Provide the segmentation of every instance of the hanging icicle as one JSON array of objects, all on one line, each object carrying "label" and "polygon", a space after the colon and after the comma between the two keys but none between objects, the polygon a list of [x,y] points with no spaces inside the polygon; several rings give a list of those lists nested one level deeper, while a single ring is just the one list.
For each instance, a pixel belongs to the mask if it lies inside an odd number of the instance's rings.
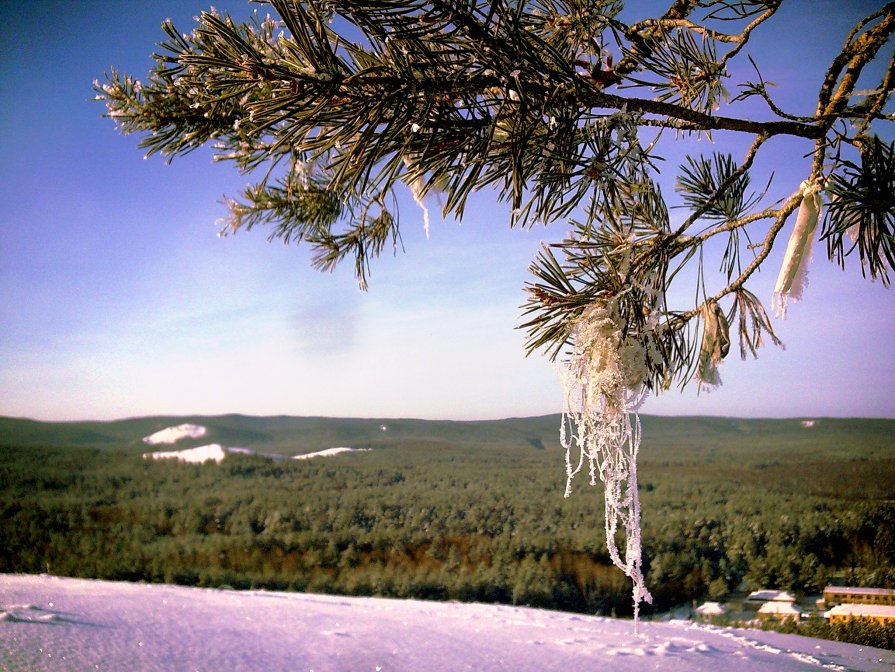
[{"label": "hanging icicle", "polygon": [[819,184],[809,184],[806,180],[801,186],[803,199],[799,207],[795,226],[789,239],[783,263],[776,284],[772,301],[776,316],[785,320],[788,301],[799,301],[808,282],[807,270],[810,263],[818,220],[822,205]]},{"label": "hanging icicle", "polygon": [[[590,305],[577,321],[573,331],[573,350],[568,360],[558,371],[565,398],[560,437],[566,452],[567,481],[565,495],[570,496],[572,480],[587,463],[591,486],[595,485],[598,477],[605,487],[605,526],[607,547],[614,564],[633,581],[634,620],[636,633],[640,602],[653,602],[643,577],[640,529],[640,505],[637,487],[637,458],[641,435],[638,411],[647,393],[643,382],[648,379],[647,350],[639,339],[622,337],[621,321],[614,301]],[[620,553],[615,537],[620,530],[624,532],[625,544],[624,554]]]}]

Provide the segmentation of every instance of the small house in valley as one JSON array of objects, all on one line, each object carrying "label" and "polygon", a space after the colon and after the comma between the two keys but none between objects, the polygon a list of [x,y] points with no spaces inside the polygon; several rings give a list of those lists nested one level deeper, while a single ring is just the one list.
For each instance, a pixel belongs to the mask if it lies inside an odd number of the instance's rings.
[{"label": "small house in valley", "polygon": [[724,616],[728,613],[726,607],[718,602],[706,602],[696,609],[697,616],[702,620],[707,621]]},{"label": "small house in valley", "polygon": [[801,611],[795,606],[794,601],[773,600],[764,603],[759,608],[757,613],[760,621],[777,620],[779,621],[792,620],[798,623],[801,619]]}]

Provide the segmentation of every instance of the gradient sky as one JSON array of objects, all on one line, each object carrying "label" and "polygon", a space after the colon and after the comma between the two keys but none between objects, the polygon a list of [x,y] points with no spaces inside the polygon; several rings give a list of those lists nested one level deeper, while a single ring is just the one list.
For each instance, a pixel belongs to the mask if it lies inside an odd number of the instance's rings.
[{"label": "gradient sky", "polygon": [[[223,195],[236,195],[248,179],[201,151],[167,165],[157,156],[144,161],[135,136],[122,137],[92,99],[92,82],[113,67],[144,78],[164,18],[171,17],[182,31],[192,30],[192,17],[208,5],[201,0],[34,2],[0,2],[0,200],[0,414],[50,420],[105,419],[156,414],[211,414],[226,413],[475,419],[546,414],[561,410],[561,395],[551,364],[542,356],[523,357],[524,334],[517,329],[528,265],[542,242],[561,238],[565,225],[527,231],[509,231],[507,212],[495,206],[489,193],[478,194],[461,225],[433,217],[430,239],[423,235],[422,214],[407,196],[401,215],[405,253],[387,254],[374,265],[369,292],[359,291],[348,266],[328,275],[310,269],[307,250],[268,242],[263,229],[219,239]],[[787,349],[768,347],[743,363],[734,352],[721,369],[724,385],[710,394],[673,390],[646,402],[643,413],[758,417],[895,416],[895,294],[863,278],[855,263],[843,273],[818,246],[805,298],[774,324]],[[854,21],[878,4],[870,2],[787,0],[779,17],[748,47],[769,80],[779,83],[778,102],[796,113],[811,113],[822,74]],[[773,199],[793,192],[807,175],[808,142],[779,140],[762,156],[752,181],[760,187],[774,170]],[[786,238],[750,287],[768,306]],[[673,168],[687,149],[683,143],[667,150],[665,194],[672,194]],[[244,1],[228,0],[215,6],[244,15],[251,7]],[[716,137],[717,147],[705,141],[697,149],[743,151]],[[693,290],[681,288],[685,303]]]}]

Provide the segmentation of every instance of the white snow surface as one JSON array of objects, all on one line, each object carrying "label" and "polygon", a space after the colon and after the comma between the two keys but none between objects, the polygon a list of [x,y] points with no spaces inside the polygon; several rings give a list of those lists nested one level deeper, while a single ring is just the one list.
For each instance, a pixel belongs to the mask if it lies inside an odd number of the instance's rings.
[{"label": "white snow surface", "polygon": [[[162,451],[148,452],[143,454],[144,459],[175,459],[183,462],[201,464],[210,460],[219,463],[229,454],[243,454],[250,455],[259,454],[251,449],[234,447],[225,447],[218,444],[209,444],[193,448],[171,451]],[[319,457],[327,457],[349,452],[366,452],[371,449],[359,449],[347,447],[336,447],[311,453],[295,456],[291,459],[304,460]],[[265,455],[274,459],[281,458],[281,456]]]},{"label": "white snow surface", "polygon": [[335,447],[319,451],[295,456],[291,459],[300,460],[304,460],[319,457],[326,457],[348,452],[366,452],[371,449],[359,449],[348,447]]},{"label": "white snow surface", "polygon": [[246,592],[20,575],[0,575],[0,669],[12,672],[56,672],[101,670],[233,672],[237,671],[342,672],[628,672],[659,669],[672,672],[851,671],[890,671],[895,668],[895,652],[788,635],[699,625],[687,621],[641,622],[638,636],[629,621],[518,607],[254,591]]},{"label": "white snow surface", "polygon": [[219,463],[226,457],[228,450],[223,447],[219,444],[210,444],[194,448],[175,451],[160,451],[149,453],[144,453],[143,457],[146,459],[176,459],[180,461],[191,463],[201,464],[207,461],[212,460]]},{"label": "white snow surface", "polygon": [[143,442],[150,445],[169,444],[173,444],[183,439],[188,438],[194,439],[200,438],[206,434],[207,430],[204,426],[192,424],[182,424],[180,425],[168,427],[143,438]]}]

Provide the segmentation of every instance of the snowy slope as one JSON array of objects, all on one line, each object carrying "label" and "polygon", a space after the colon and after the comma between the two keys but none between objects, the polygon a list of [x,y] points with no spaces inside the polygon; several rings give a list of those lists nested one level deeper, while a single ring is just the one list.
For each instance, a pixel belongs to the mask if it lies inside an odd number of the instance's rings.
[{"label": "snowy slope", "polygon": [[[229,454],[237,454],[254,455],[259,453],[247,448],[224,447],[219,444],[210,444],[194,448],[171,451],[159,451],[143,453],[144,459],[174,459],[188,463],[201,464],[207,461],[213,461],[219,463]],[[358,449],[347,447],[337,447],[311,453],[298,455],[290,459],[305,460],[320,457],[326,457],[353,452],[367,452],[371,449]],[[260,454],[271,459],[284,459],[281,455]]]},{"label": "snowy slope", "polygon": [[642,623],[640,636],[634,636],[631,622],[556,612],[504,606],[356,598],[290,593],[220,591],[169,586],[102,582],[41,576],[0,575],[0,669],[16,672],[103,670],[167,671],[424,672],[563,672],[664,670],[674,672],[714,671],[734,672],[846,670],[891,672],[895,665],[895,652],[771,633],[696,626],[688,622]]},{"label": "snowy slope", "polygon": [[332,456],[348,452],[367,452],[371,449],[359,449],[348,447],[337,447],[319,451],[293,456],[292,460],[304,460],[319,457],[325,457]]},{"label": "snowy slope", "polygon": [[143,442],[151,445],[168,444],[172,444],[187,438],[194,439],[199,438],[205,435],[207,431],[206,427],[200,425],[188,424],[182,424],[176,426],[168,427],[143,438]]},{"label": "snowy slope", "polygon": [[144,459],[174,459],[189,463],[201,464],[207,461],[221,462],[226,456],[228,451],[219,444],[211,444],[189,449],[185,449],[177,451],[159,451],[143,454]]}]

